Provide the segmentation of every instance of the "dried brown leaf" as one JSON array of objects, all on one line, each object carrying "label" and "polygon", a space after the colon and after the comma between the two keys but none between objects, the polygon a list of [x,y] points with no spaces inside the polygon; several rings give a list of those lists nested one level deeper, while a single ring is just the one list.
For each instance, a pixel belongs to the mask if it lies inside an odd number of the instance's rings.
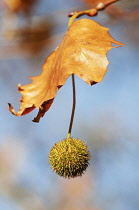
[{"label": "dried brown leaf", "polygon": [[35,108],[39,108],[39,112],[37,116],[34,120],[35,122],[39,122],[40,119],[50,107],[57,92],[59,88],[63,86],[67,79],[71,74],[75,74],[86,82],[87,84],[92,85],[97,83],[101,81],[106,73],[107,67],[109,63],[106,56],[108,51],[113,48],[112,43],[119,45],[123,45],[123,44],[113,39],[113,37],[108,33],[108,29],[100,25],[94,21],[89,19],[82,19],[75,22],[70,26],[58,48],[49,55],[44,64],[42,73],[36,77],[32,77],[32,83],[27,85],[18,87],[19,91],[22,95],[21,100],[21,105],[19,111],[16,113],[11,105],[9,105],[9,110],[15,115],[19,116],[27,114]]}]

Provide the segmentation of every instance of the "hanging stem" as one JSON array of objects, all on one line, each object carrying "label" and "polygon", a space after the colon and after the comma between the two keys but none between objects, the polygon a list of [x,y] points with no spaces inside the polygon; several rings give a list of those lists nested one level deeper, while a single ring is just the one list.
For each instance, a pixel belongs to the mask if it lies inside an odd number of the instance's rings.
[{"label": "hanging stem", "polygon": [[[109,2],[99,3],[97,4],[99,5],[95,6],[97,7],[89,10],[81,11],[73,12],[73,15],[71,12],[69,15],[70,19],[68,25],[68,27],[70,27],[76,18],[86,14],[87,15],[92,17],[98,14],[96,13],[100,10],[106,9],[104,8],[108,6],[108,5],[117,1],[120,1],[118,0],[110,0]],[[71,116],[69,128],[67,138],[70,138],[71,136],[72,127],[73,123],[74,116],[76,104],[76,97],[75,82],[74,74],[72,74],[72,81],[73,97],[73,103]]]},{"label": "hanging stem", "polygon": [[72,83],[73,97],[73,103],[71,116],[69,128],[67,138],[70,138],[72,129],[73,122],[75,110],[76,104],[76,94],[75,81],[74,74],[72,74]]}]

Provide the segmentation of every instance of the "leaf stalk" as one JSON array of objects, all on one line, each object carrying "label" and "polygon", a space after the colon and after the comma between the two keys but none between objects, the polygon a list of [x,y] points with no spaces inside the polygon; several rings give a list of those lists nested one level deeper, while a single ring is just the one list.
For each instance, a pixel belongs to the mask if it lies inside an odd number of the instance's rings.
[{"label": "leaf stalk", "polygon": [[69,128],[67,138],[70,138],[71,136],[72,127],[73,123],[74,116],[76,104],[76,93],[75,82],[75,78],[73,73],[72,76],[72,84],[73,98],[73,103],[71,116]]}]

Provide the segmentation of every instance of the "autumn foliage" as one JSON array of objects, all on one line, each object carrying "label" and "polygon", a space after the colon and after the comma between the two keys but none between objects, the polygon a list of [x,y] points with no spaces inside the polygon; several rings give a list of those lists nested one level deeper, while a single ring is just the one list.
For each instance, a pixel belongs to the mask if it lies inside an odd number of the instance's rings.
[{"label": "autumn foliage", "polygon": [[9,104],[9,108],[11,112],[15,115],[19,116],[27,114],[36,108],[40,108],[37,117],[33,120],[38,123],[40,119],[50,107],[54,99],[59,88],[63,86],[67,79],[71,74],[75,74],[86,82],[87,84],[92,85],[102,81],[107,69],[108,63],[109,63],[106,56],[109,50],[113,48],[112,44],[123,45],[123,44],[117,41],[109,34],[108,29],[100,25],[94,21],[89,19],[82,19],[75,22],[70,26],[63,39],[60,45],[49,55],[44,64],[42,74],[36,77],[32,77],[32,83],[24,86],[19,85],[18,90],[22,95],[21,100],[21,105],[19,110],[16,114],[11,104]]},{"label": "autumn foliage", "polygon": [[19,116],[27,114],[36,108],[40,108],[39,109],[38,115],[34,118],[33,122],[39,122],[40,118],[44,116],[45,112],[47,112],[51,106],[53,102],[57,92],[65,83],[69,76],[75,74],[82,79],[89,85],[93,85],[100,82],[103,78],[107,70],[107,67],[109,63],[107,59],[107,54],[110,49],[114,48],[113,44],[122,46],[123,44],[117,41],[109,34],[108,29],[100,25],[94,21],[89,19],[81,19],[75,22],[73,20],[78,16],[84,14],[88,14],[89,16],[93,16],[97,14],[97,11],[102,9],[109,4],[118,0],[110,0],[108,1],[103,1],[101,4],[96,1],[98,4],[95,9],[88,10],[81,12],[77,12],[73,13],[74,19],[71,17],[72,20],[69,25],[69,27],[61,43],[47,58],[42,68],[43,70],[40,75],[35,77],[31,77],[33,83],[23,86],[19,85],[18,89],[22,96],[20,100],[21,103],[19,111],[16,113],[14,109],[10,103],[9,105],[9,109],[14,115]]}]

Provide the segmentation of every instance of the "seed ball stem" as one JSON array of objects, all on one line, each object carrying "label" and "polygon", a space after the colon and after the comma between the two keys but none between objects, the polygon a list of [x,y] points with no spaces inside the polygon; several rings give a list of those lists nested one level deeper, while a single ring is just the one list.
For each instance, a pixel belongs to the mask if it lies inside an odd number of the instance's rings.
[{"label": "seed ball stem", "polygon": [[73,178],[78,176],[82,176],[82,175],[86,170],[89,164],[90,157],[90,153],[87,146],[83,141],[76,138],[69,138],[62,140],[55,144],[52,148],[49,155],[49,162],[51,165],[52,170],[59,175],[64,177],[65,178]]}]

